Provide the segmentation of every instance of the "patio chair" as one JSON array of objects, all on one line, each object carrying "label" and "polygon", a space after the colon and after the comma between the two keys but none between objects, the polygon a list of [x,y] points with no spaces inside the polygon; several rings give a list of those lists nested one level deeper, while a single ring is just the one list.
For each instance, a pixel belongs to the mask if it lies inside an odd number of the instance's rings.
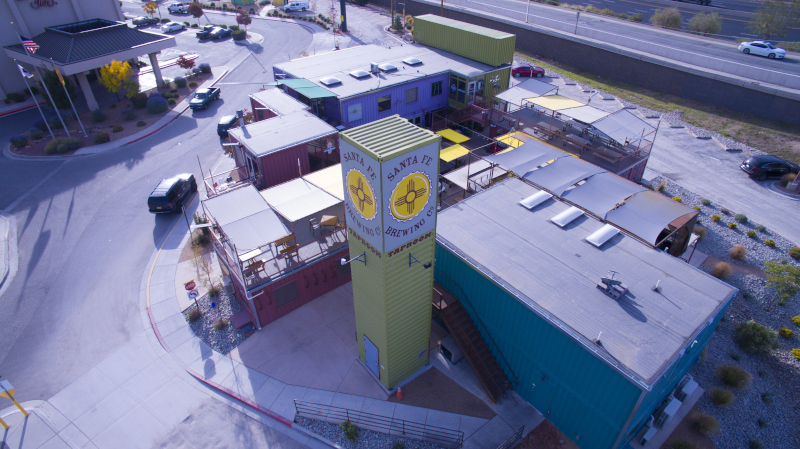
[{"label": "patio chair", "polygon": [[312,218],[309,220],[309,224],[312,231],[312,236],[316,231],[320,230],[320,224],[319,222],[316,218]]}]

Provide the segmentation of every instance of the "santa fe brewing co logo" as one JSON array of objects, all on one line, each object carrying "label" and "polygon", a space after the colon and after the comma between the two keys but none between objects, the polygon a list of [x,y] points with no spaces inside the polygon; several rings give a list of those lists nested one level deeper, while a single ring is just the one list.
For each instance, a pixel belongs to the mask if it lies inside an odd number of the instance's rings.
[{"label": "santa fe brewing co logo", "polygon": [[346,182],[351,203],[361,216],[368,220],[372,220],[376,214],[376,204],[374,192],[371,186],[364,175],[358,169],[352,169],[347,173]]},{"label": "santa fe brewing co logo", "polygon": [[430,180],[426,174],[422,172],[413,172],[405,177],[395,186],[390,199],[389,209],[392,215],[399,221],[407,221],[412,219],[419,214],[427,203],[431,193],[431,184]]}]

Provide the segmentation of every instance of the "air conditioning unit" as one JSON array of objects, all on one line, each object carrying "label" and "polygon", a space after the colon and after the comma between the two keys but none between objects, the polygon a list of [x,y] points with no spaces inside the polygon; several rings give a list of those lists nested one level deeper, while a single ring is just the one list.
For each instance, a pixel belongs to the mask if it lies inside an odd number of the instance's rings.
[{"label": "air conditioning unit", "polygon": [[698,383],[690,379],[686,384],[677,391],[676,390],[675,398],[683,402],[690,396],[691,396],[698,387]]},{"label": "air conditioning unit", "polygon": [[653,427],[646,426],[647,430],[642,437],[640,441],[640,445],[645,446],[657,433],[658,431],[659,430]]},{"label": "air conditioning unit", "polygon": [[370,72],[374,74],[378,74],[380,71],[379,64],[375,63],[371,63],[370,66]]},{"label": "air conditioning unit", "polygon": [[671,396],[657,409],[655,414],[653,415],[655,419],[655,427],[661,428],[663,429],[669,422],[676,413],[682,404],[682,402]]}]

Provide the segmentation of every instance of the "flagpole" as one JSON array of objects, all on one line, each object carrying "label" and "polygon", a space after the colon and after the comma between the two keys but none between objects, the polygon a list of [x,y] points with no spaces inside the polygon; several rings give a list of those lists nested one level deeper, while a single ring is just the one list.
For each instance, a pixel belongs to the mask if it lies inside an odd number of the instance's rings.
[{"label": "flagpole", "polygon": [[82,131],[85,137],[89,137],[88,136],[83,126],[76,109],[70,97],[69,93],[66,88],[64,81],[60,73],[54,63],[50,57],[51,62],[58,77],[60,81],[71,106],[75,114],[76,120],[78,121]]},{"label": "flagpole", "polygon": [[[40,73],[37,66],[34,63],[29,51],[25,47],[21,36],[18,32],[17,34],[20,41],[23,46],[23,52],[26,53],[30,63],[33,67],[42,83],[42,86],[47,94],[56,113],[68,137],[71,137],[65,123],[62,118],[54,101],[51,95],[48,90],[44,79]],[[10,23],[14,26],[13,22]],[[15,31],[16,33],[16,26]]]},{"label": "flagpole", "polygon": [[[36,106],[39,111],[50,134],[52,139],[55,139],[54,135],[48,124],[46,117],[45,117],[41,108],[39,105],[38,101],[32,91],[32,90],[27,82],[27,77],[23,75],[23,79],[27,87]],[[13,59],[20,69],[23,69],[18,64],[16,59]]]}]

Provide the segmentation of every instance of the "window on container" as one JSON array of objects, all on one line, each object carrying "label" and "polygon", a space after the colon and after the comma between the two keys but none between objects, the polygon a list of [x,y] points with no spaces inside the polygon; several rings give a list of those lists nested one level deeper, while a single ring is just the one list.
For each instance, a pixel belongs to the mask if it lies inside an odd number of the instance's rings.
[{"label": "window on container", "polygon": [[417,102],[418,96],[418,89],[419,88],[415,87],[413,88],[407,89],[405,94],[406,98],[406,104],[409,104]]},{"label": "window on container", "polygon": [[387,95],[378,98],[378,111],[381,112],[386,111],[391,109],[391,95]]},{"label": "window on container", "polygon": [[458,93],[457,102],[461,103],[465,103],[466,87],[466,81],[462,79],[460,79],[458,83]]},{"label": "window on container", "polygon": [[431,97],[436,96],[442,94],[443,82],[441,81],[436,81],[438,82],[433,82],[431,85]]},{"label": "window on container", "polygon": [[276,307],[281,307],[295,300],[299,297],[296,280],[290,283],[277,288],[272,291],[273,297],[275,301]]}]

